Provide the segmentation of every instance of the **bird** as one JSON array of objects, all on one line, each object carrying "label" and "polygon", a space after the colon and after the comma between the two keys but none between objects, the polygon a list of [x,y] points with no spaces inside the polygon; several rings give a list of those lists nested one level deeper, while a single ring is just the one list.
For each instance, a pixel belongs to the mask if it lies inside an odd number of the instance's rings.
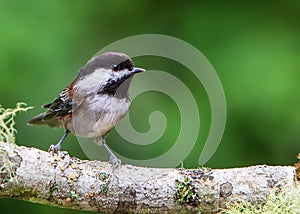
[{"label": "bird", "polygon": [[120,166],[121,162],[106,144],[105,138],[118,121],[124,117],[129,110],[131,102],[129,94],[129,86],[134,75],[145,71],[145,69],[134,66],[134,63],[130,57],[124,53],[116,52],[107,52],[93,57],[80,69],[76,78],[70,85],[64,88],[52,102],[41,106],[46,109],[43,113],[39,114],[28,121],[28,125],[38,125],[43,124],[53,128],[64,127],[64,133],[56,145],[51,145],[48,151],[57,154],[62,148],[62,144],[65,139],[70,133],[76,136],[93,138],[96,144],[102,145],[109,155],[109,162],[116,166]]}]

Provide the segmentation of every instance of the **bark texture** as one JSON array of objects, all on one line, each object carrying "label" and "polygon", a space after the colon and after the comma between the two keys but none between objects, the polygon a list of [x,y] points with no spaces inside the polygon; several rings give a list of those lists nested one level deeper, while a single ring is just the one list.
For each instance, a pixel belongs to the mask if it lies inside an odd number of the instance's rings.
[{"label": "bark texture", "polygon": [[228,202],[245,200],[257,203],[262,203],[273,188],[297,188],[295,177],[295,167],[289,166],[271,166],[261,165],[242,168],[222,169],[210,169],[206,168],[194,169],[150,168],[138,167],[130,165],[123,165],[117,169],[113,170],[111,164],[104,162],[82,160],[70,157],[67,152],[62,152],[57,156],[53,156],[46,152],[33,148],[29,148],[0,142],[0,198],[13,198],[60,207],[82,210],[97,211],[108,213],[179,213],[195,213],[199,212],[206,213],[214,213],[225,207]]}]

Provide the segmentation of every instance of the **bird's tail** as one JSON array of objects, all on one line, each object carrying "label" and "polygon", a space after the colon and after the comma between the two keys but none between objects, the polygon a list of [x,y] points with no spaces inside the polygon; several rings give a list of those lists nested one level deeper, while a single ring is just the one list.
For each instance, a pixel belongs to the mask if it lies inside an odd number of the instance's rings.
[{"label": "bird's tail", "polygon": [[34,117],[28,121],[28,125],[34,125],[43,124],[45,123],[44,118],[46,114],[44,113],[42,113]]},{"label": "bird's tail", "polygon": [[30,125],[47,125],[51,127],[59,127],[61,125],[58,120],[57,118],[53,117],[49,119],[47,119],[47,115],[46,113],[42,113],[38,115],[29,120],[27,124]]}]

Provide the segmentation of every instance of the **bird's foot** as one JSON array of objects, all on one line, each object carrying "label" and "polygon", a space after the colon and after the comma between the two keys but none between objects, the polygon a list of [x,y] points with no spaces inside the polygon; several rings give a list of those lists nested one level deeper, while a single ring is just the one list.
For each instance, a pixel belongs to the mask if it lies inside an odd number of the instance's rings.
[{"label": "bird's foot", "polygon": [[66,130],[64,134],[57,144],[55,145],[53,145],[53,144],[49,147],[48,152],[52,153],[54,156],[54,154],[58,154],[59,151],[61,151],[62,145],[62,143],[67,136],[70,132],[69,130]]},{"label": "bird's foot", "polygon": [[60,144],[52,145],[54,144],[50,145],[49,150],[48,148],[48,152],[52,153],[54,156],[54,154],[58,154],[59,151],[61,151],[61,145]]},{"label": "bird's foot", "polygon": [[122,163],[120,159],[118,159],[115,155],[111,155],[109,159],[109,164],[110,162],[113,166],[113,169],[116,169],[120,167]]}]

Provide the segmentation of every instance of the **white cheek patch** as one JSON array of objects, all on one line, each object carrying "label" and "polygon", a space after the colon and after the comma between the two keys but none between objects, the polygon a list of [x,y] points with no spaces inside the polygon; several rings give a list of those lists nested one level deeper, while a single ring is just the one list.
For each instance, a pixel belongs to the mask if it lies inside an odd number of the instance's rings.
[{"label": "white cheek patch", "polygon": [[108,69],[100,68],[98,69],[97,69],[92,73],[88,75],[79,81],[77,83],[75,86],[76,89],[87,91],[97,91],[104,85],[110,81],[116,81],[122,78],[123,76],[128,75],[131,73],[128,69],[124,69],[124,70],[118,72],[114,72]]},{"label": "white cheek patch", "polygon": [[112,71],[111,71],[107,69],[99,68],[101,69],[97,69],[92,73],[88,75],[79,81],[77,83],[75,86],[76,89],[88,91],[97,90],[101,84],[109,79],[111,75]]}]

